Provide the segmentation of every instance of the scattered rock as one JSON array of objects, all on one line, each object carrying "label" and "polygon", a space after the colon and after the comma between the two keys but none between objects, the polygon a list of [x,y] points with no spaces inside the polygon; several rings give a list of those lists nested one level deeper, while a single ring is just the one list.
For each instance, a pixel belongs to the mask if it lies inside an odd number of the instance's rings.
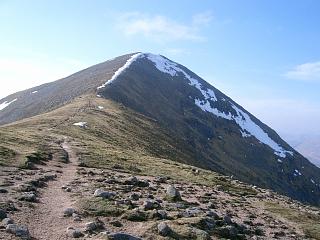
[{"label": "scattered rock", "polygon": [[181,200],[181,196],[179,191],[172,185],[170,185],[167,187],[166,194],[167,196],[170,200],[175,201],[179,201]]},{"label": "scattered rock", "polygon": [[70,237],[75,238],[79,238],[81,237],[85,235],[78,229],[76,229],[72,227],[68,227],[67,230],[67,236]]},{"label": "scattered rock", "polygon": [[22,194],[18,199],[18,200],[22,201],[33,202],[37,202],[37,198],[35,194],[36,193],[30,192],[26,192]]},{"label": "scattered rock", "polygon": [[108,235],[107,234],[107,239],[110,240],[143,240],[140,238],[136,237],[129,234],[123,233],[113,233]]},{"label": "scattered rock", "polygon": [[104,227],[104,223],[98,219],[94,220],[96,221],[89,222],[85,224],[85,231],[90,232],[94,231],[98,229],[102,229]]},{"label": "scattered rock", "polygon": [[73,215],[75,212],[76,214],[76,210],[73,208],[66,208],[65,210],[64,208],[63,214],[65,217],[69,217]]},{"label": "scattered rock", "polygon": [[85,231],[91,232],[97,229],[97,226],[95,222],[89,222],[85,224]]},{"label": "scattered rock", "polygon": [[31,239],[29,231],[27,227],[28,226],[13,224],[8,224],[6,227],[6,231],[9,233],[14,234],[16,236],[21,238],[22,239],[28,240]]},{"label": "scattered rock", "polygon": [[159,215],[161,219],[167,219],[168,217],[168,215],[166,211],[164,210],[157,210],[157,212]]},{"label": "scattered rock", "polygon": [[0,188],[0,193],[8,193],[8,190],[4,189],[5,188]]},{"label": "scattered rock", "polygon": [[162,176],[158,176],[155,178],[155,182],[160,183],[166,183],[167,181],[167,177]]},{"label": "scattered rock", "polygon": [[7,214],[6,211],[5,211],[1,209],[0,210],[0,220],[2,220],[6,218],[7,218]]},{"label": "scattered rock", "polygon": [[232,224],[232,220],[230,216],[229,215],[225,215],[223,219],[225,223],[229,225]]},{"label": "scattered rock", "polygon": [[144,200],[143,206],[144,210],[149,210],[158,209],[160,207],[159,203],[154,201],[146,200],[145,202]]},{"label": "scattered rock", "polygon": [[137,184],[136,185],[136,186],[141,187],[149,187],[149,185],[150,185],[148,181],[144,180],[140,181],[139,180]]},{"label": "scattered rock", "polygon": [[228,238],[235,238],[237,236],[238,232],[238,230],[233,226],[222,226],[224,227],[220,227],[216,229],[217,234],[221,237]]},{"label": "scattered rock", "polygon": [[109,199],[115,196],[116,194],[113,192],[111,192],[105,191],[101,189],[97,189],[96,191],[95,189],[94,196],[96,197],[100,197],[104,198]]},{"label": "scattered rock", "polygon": [[2,221],[2,225],[5,226],[10,225],[8,224],[12,224],[15,222],[10,218],[4,218]]},{"label": "scattered rock", "polygon": [[192,228],[192,232],[195,236],[197,240],[209,240],[211,239],[209,234],[205,231],[200,229],[194,228]]},{"label": "scattered rock", "polygon": [[109,221],[110,225],[117,227],[122,227],[123,225],[120,221],[116,220],[110,222]]},{"label": "scattered rock", "polygon": [[160,222],[157,227],[158,228],[158,232],[161,236],[165,236],[164,237],[169,235],[171,232],[172,231],[170,227],[164,222]]},{"label": "scattered rock", "polygon": [[141,195],[137,193],[132,193],[129,197],[130,199],[134,201],[138,201],[140,199]]},{"label": "scattered rock", "polygon": [[126,179],[124,183],[128,185],[136,185],[139,181],[137,177],[133,176],[131,177],[130,177],[127,179]]}]

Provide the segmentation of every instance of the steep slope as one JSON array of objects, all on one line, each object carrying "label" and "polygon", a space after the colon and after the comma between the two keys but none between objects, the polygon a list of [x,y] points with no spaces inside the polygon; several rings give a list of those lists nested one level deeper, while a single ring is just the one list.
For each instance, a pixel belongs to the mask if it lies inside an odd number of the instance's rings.
[{"label": "steep slope", "polygon": [[182,140],[184,144],[178,147],[182,152],[191,150],[193,159],[186,163],[232,175],[244,181],[253,183],[263,187],[270,187],[279,192],[287,194],[294,198],[319,204],[319,178],[320,170],[293,149],[271,129],[246,111],[239,105],[186,68],[161,56],[150,54],[141,54],[117,80],[98,90],[98,94],[121,103],[128,107],[157,120],[159,124],[177,138]]},{"label": "steep slope", "polygon": [[[30,111],[23,106],[19,99],[3,108],[0,118],[0,122],[5,123],[43,112],[47,113],[2,128],[4,137],[18,129],[23,136],[25,129],[29,129],[31,135],[45,137],[59,135],[67,135],[79,142],[78,153],[83,164],[94,167],[116,166],[135,169],[136,165],[148,159],[156,163],[160,159],[167,159],[219,172],[223,174],[232,175],[240,180],[275,190],[298,200],[318,205],[320,204],[320,170],[293,149],[271,129],[229,98],[186,68],[161,56],[150,54],[130,54],[105,63],[110,67],[96,65],[101,67],[94,78],[90,74],[95,67],[89,68],[68,78],[49,84],[47,87],[58,102],[47,108],[48,93],[35,102],[29,101]],[[70,82],[70,86],[65,91],[54,90],[58,86],[63,87],[62,81]],[[8,103],[21,95],[12,95],[4,100]],[[152,172],[152,166],[148,165],[142,170]],[[3,147],[12,150],[12,145],[3,143]],[[69,94],[70,88],[74,94]],[[57,107],[67,103],[62,108]],[[23,109],[21,115],[18,109]],[[58,109],[50,113],[53,108]],[[7,137],[15,138],[11,135]]]}]

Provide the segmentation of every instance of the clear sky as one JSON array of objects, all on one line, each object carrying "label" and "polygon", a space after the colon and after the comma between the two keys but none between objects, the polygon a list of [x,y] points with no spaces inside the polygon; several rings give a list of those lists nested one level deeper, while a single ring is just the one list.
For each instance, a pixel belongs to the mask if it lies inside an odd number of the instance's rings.
[{"label": "clear sky", "polygon": [[42,0],[0,0],[0,98],[17,91],[66,76],[84,68],[122,54],[136,51],[160,53],[186,66],[232,98],[263,121],[281,133],[320,133],[320,1],[314,0],[261,0],[225,1],[203,0],[183,1],[117,0],[113,1],[61,0],[50,1]]}]

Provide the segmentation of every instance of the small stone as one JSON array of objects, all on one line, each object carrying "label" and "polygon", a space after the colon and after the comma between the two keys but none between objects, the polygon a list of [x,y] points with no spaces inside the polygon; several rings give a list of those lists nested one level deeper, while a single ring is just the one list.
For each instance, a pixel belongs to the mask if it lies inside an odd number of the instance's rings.
[{"label": "small stone", "polygon": [[219,215],[216,213],[212,211],[208,211],[210,212],[207,212],[206,216],[207,214],[207,216],[212,218],[216,220],[220,219],[219,218]]},{"label": "small stone", "polygon": [[137,193],[132,193],[129,198],[134,201],[138,201],[140,199],[141,195]]},{"label": "small stone", "polygon": [[113,233],[108,235],[107,234],[107,239],[110,240],[143,240],[140,238],[136,237],[129,234],[123,233]]},{"label": "small stone", "polygon": [[118,227],[122,227],[123,225],[120,221],[116,220],[112,221],[109,223],[113,226]]},{"label": "small stone", "polygon": [[75,212],[76,214],[76,210],[73,208],[66,208],[66,210],[65,208],[63,212],[64,216],[69,217],[73,215]]},{"label": "small stone", "polygon": [[0,220],[7,218],[7,214],[4,210],[0,209]]},{"label": "small stone", "polygon": [[6,227],[6,231],[9,233],[14,234],[14,235],[23,239],[27,240],[31,239],[29,231],[27,227],[27,226],[20,225],[14,224],[8,224]]},{"label": "small stone", "polygon": [[233,238],[237,236],[238,232],[238,230],[233,226],[223,226],[225,227],[220,227],[216,229],[219,236],[226,238]]},{"label": "small stone", "polygon": [[139,187],[149,187],[150,184],[149,183],[147,180],[141,180],[143,181],[138,181],[137,185],[136,183],[135,185]]},{"label": "small stone", "polygon": [[143,205],[144,210],[149,210],[158,209],[160,207],[159,203],[154,201],[146,200]]},{"label": "small stone", "polygon": [[35,202],[37,201],[36,195],[32,192],[26,192],[22,194],[23,195],[18,198],[20,201]]},{"label": "small stone", "polygon": [[114,197],[116,194],[114,192],[110,192],[99,189],[97,189],[96,191],[95,189],[94,196],[97,197],[101,197],[107,199]]},{"label": "small stone", "polygon": [[84,236],[82,232],[78,229],[76,229],[72,227],[68,227],[67,230],[67,236],[70,237],[75,238],[79,238],[83,236]]},{"label": "small stone", "polygon": [[192,228],[192,231],[196,237],[197,240],[209,240],[211,239],[209,234],[205,231],[200,229],[194,228]]},{"label": "small stone", "polygon": [[8,190],[3,188],[0,188],[0,193],[8,193]]},{"label": "small stone", "polygon": [[181,200],[181,196],[179,192],[174,186],[170,185],[167,188],[166,194],[169,199],[174,201],[178,201]]},{"label": "small stone", "polygon": [[97,226],[95,222],[89,222],[85,224],[85,231],[91,232],[92,231],[96,230],[97,228]]},{"label": "small stone", "polygon": [[126,179],[124,183],[128,185],[136,185],[139,181],[137,177],[133,176],[131,177],[130,177],[127,179]]},{"label": "small stone", "polygon": [[161,218],[162,219],[167,219],[168,217],[168,215],[166,211],[164,210],[158,210],[157,212]]},{"label": "small stone", "polygon": [[223,220],[224,220],[225,223],[229,225],[232,224],[232,220],[230,216],[229,215],[225,215]]},{"label": "small stone", "polygon": [[5,226],[10,225],[8,224],[12,224],[15,222],[10,218],[4,218],[2,221],[2,225]]},{"label": "small stone", "polygon": [[64,190],[67,192],[71,192],[73,190],[69,187],[68,187]]},{"label": "small stone", "polygon": [[159,176],[158,175],[155,179],[155,182],[160,183],[166,183],[167,181],[167,177]]},{"label": "small stone", "polygon": [[164,237],[169,235],[171,231],[170,227],[164,222],[160,222],[157,227],[158,228],[158,232],[161,236],[165,236]]}]

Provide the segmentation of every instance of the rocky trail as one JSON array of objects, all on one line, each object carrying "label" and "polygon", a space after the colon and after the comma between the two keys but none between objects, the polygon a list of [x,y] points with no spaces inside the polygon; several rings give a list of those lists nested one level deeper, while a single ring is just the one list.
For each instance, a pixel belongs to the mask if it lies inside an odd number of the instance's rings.
[{"label": "rocky trail", "polygon": [[69,192],[67,192],[67,187],[74,179],[76,174],[77,164],[77,159],[70,148],[70,147],[66,141],[61,144],[63,148],[68,154],[69,158],[69,162],[63,165],[61,169],[62,173],[55,181],[50,181],[47,187],[43,189],[41,193],[41,197],[40,202],[34,212],[34,216],[32,222],[30,222],[29,227],[30,232],[34,239],[65,239],[66,233],[66,227],[64,226],[69,226],[71,224],[75,224],[70,219],[63,216],[62,210],[71,207],[73,203],[72,199]]}]

